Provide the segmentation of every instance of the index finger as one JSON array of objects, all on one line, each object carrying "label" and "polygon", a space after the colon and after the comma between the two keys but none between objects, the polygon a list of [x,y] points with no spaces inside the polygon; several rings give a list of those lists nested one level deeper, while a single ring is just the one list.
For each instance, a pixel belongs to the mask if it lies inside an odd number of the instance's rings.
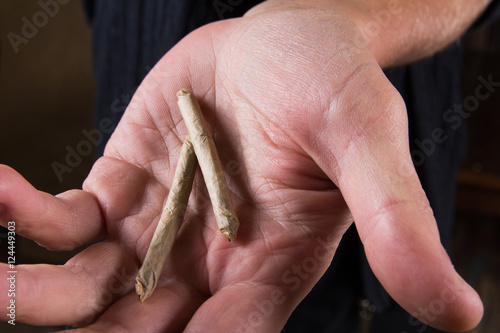
[{"label": "index finger", "polygon": [[0,165],[0,224],[5,227],[9,221],[16,221],[16,233],[31,239],[50,250],[71,250],[82,245],[91,243],[103,237],[105,230],[103,219],[97,199],[90,193],[80,190],[71,190],[55,196],[37,190],[17,172],[8,166]]}]

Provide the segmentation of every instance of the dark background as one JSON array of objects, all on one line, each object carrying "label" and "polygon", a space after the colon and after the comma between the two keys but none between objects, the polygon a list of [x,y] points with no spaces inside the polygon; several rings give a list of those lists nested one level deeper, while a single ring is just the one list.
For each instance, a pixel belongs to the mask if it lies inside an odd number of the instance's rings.
[{"label": "dark background", "polygon": [[[81,141],[87,139],[82,132],[93,129],[92,114],[94,84],[91,66],[90,43],[90,31],[79,1],[75,0],[60,6],[58,12],[47,20],[25,44],[20,44],[17,54],[7,36],[12,32],[22,37],[23,17],[33,23],[33,16],[43,10],[36,0],[0,1],[0,163],[9,165],[18,171],[38,189],[54,194],[73,188],[79,188],[90,169],[94,158],[92,152],[68,173],[64,173],[61,180],[54,171],[54,161],[64,165],[68,147],[75,149]],[[500,235],[500,143],[500,90],[481,103],[479,108],[466,120],[469,131],[469,146],[459,177],[459,191],[457,197],[457,223],[454,236],[453,260],[459,271],[480,293],[485,304],[485,317],[474,333],[500,333],[500,246],[497,239]],[[463,96],[474,95],[479,76],[487,77],[491,74],[494,81],[500,81],[500,23],[468,34],[463,42],[466,50],[463,85]],[[19,236],[16,243],[16,264],[41,262],[63,264],[73,253],[52,253]],[[15,327],[0,322],[0,332],[49,332],[55,328],[34,328],[16,323]],[[0,259],[5,263],[7,254],[5,234],[0,232]]]},{"label": "dark background", "polygon": [[[38,189],[54,194],[73,188],[81,188],[82,183],[92,164],[93,156],[89,155],[70,173],[65,173],[60,182],[53,169],[52,163],[56,161],[65,164],[66,146],[75,147],[84,137],[81,131],[93,129],[92,111],[94,88],[90,49],[90,31],[79,0],[71,0],[67,4],[59,6],[59,11],[47,20],[46,24],[36,27],[39,31],[25,44],[19,44],[17,54],[7,35],[12,32],[22,37],[23,17],[33,23],[33,16],[41,17],[38,13],[43,10],[36,0],[17,0],[13,1],[0,1],[0,163],[13,167]],[[38,246],[33,242],[18,236],[16,242],[16,264],[44,262],[62,264],[70,257],[72,253],[52,253]],[[50,332],[55,328],[31,328],[16,321],[16,327],[0,321],[0,332]],[[0,241],[0,261],[5,262],[8,254],[4,236]],[[0,232],[0,237],[6,234]],[[1,278],[5,278],[2,271]]]}]

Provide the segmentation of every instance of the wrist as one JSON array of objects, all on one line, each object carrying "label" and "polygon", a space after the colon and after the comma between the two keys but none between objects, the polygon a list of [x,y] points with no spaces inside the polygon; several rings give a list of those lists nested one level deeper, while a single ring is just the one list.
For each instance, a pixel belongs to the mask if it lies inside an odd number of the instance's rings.
[{"label": "wrist", "polygon": [[444,48],[460,37],[488,5],[491,0],[479,0],[475,1],[463,0],[445,0],[436,2],[432,0],[412,1],[390,0],[273,0],[268,0],[253,8],[247,15],[252,15],[264,12],[291,9],[304,9],[311,8],[336,11],[346,17],[356,25],[363,39],[379,64],[383,68],[405,64],[427,57]]},{"label": "wrist", "polygon": [[389,0],[385,6],[368,6],[356,1],[338,1],[335,9],[350,19],[357,27],[364,42],[368,47],[377,61],[380,67],[384,68],[397,65],[404,61],[401,56],[406,46],[402,40],[402,34],[398,33],[401,27],[398,21],[403,12],[403,6],[399,0]]},{"label": "wrist", "polygon": [[[359,31],[359,37],[352,40],[356,47],[368,47],[381,67],[386,67],[392,65],[395,61],[395,55],[387,45],[390,40],[386,39],[386,31],[395,19],[394,17],[401,14],[402,10],[402,6],[398,0],[390,0],[390,6],[383,9],[370,8],[355,1],[336,1],[320,0],[298,1],[269,0],[260,4],[253,8],[245,14],[246,17],[279,11],[307,9],[320,9],[333,12],[337,15],[340,14],[355,25]],[[311,16],[313,20],[315,16]]]}]

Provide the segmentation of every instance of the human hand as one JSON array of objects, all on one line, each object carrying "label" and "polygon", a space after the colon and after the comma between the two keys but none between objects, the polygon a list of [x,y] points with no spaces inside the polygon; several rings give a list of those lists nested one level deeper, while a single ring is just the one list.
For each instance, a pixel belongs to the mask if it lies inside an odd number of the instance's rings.
[{"label": "human hand", "polygon": [[[410,160],[405,106],[368,49],[358,42],[359,32],[349,19],[335,12],[305,9],[290,9],[257,14],[205,26],[185,38],[158,63],[139,88],[113,136],[85,182],[82,191],[70,191],[54,197],[38,192],[9,167],[1,167],[0,218],[3,225],[15,219],[18,232],[53,250],[67,250],[105,238],[82,251],[63,266],[38,265],[18,266],[17,320],[38,325],[80,324],[90,331],[152,331],[221,332],[232,331],[278,332],[296,305],[302,300],[326,269],[345,230],[355,221],[372,269],[389,293],[411,313],[421,313],[421,319],[441,329],[464,330],[475,326],[483,311],[478,296],[456,273],[440,242],[436,224]],[[183,225],[156,291],[146,303],[139,302],[134,291],[134,277],[146,253],[172,179],[178,154],[186,131],[176,104],[176,92],[186,86],[196,94],[214,136],[241,224],[236,242],[230,243],[219,234],[201,177],[198,172]],[[441,314],[426,318],[421,312],[437,299],[446,305]],[[0,293],[0,304],[7,305],[7,292]],[[6,280],[1,281],[0,288],[6,290]]]}]

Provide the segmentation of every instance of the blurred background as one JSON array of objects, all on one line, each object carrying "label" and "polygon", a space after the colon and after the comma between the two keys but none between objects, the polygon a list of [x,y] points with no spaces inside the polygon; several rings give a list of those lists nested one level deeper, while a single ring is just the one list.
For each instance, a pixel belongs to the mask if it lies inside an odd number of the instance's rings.
[{"label": "blurred background", "polygon": [[[0,1],[0,163],[13,167],[38,189],[54,194],[73,188],[81,188],[83,180],[90,170],[94,157],[92,153],[85,157],[72,168],[58,177],[54,169],[54,162],[66,164],[67,147],[75,148],[80,141],[85,139],[81,131],[93,129],[92,115],[94,84],[91,64],[90,29],[79,0],[72,0],[52,12],[53,16],[40,14],[45,11],[36,0]],[[40,247],[36,243],[18,236],[16,240],[16,264],[45,262],[62,265],[73,253],[53,253]],[[0,332],[54,332],[54,328],[31,328],[18,322],[13,326],[0,321]],[[7,257],[6,233],[2,231],[0,235],[0,260],[6,263]],[[26,20],[39,26],[33,25],[35,29],[26,24]]]},{"label": "blurred background", "polygon": [[[44,9],[34,0],[0,1],[0,163],[13,167],[38,189],[54,194],[73,188],[80,188],[91,167],[94,158],[92,150],[79,160],[74,160],[70,169],[61,169],[69,152],[85,139],[84,132],[93,129],[92,111],[94,84],[91,65],[90,30],[79,0],[72,0],[58,8],[58,13],[40,14]],[[479,105],[479,109],[466,120],[469,131],[469,147],[458,179],[457,216],[452,257],[459,272],[481,294],[486,310],[483,321],[474,333],[500,333],[500,242],[496,241],[500,234],[500,157],[498,153],[500,145],[500,89]],[[500,81],[500,23],[468,33],[463,42],[466,51],[463,84],[463,96],[474,95],[479,74],[486,78],[491,74],[494,81]],[[43,263],[63,264],[73,252],[53,253],[38,246],[34,242],[18,237],[16,243],[16,264]],[[32,327],[18,323],[15,327],[0,322],[0,332],[48,332],[57,328]],[[7,262],[6,232],[0,229],[0,261]],[[39,26],[25,27],[26,21],[35,22]]]}]

